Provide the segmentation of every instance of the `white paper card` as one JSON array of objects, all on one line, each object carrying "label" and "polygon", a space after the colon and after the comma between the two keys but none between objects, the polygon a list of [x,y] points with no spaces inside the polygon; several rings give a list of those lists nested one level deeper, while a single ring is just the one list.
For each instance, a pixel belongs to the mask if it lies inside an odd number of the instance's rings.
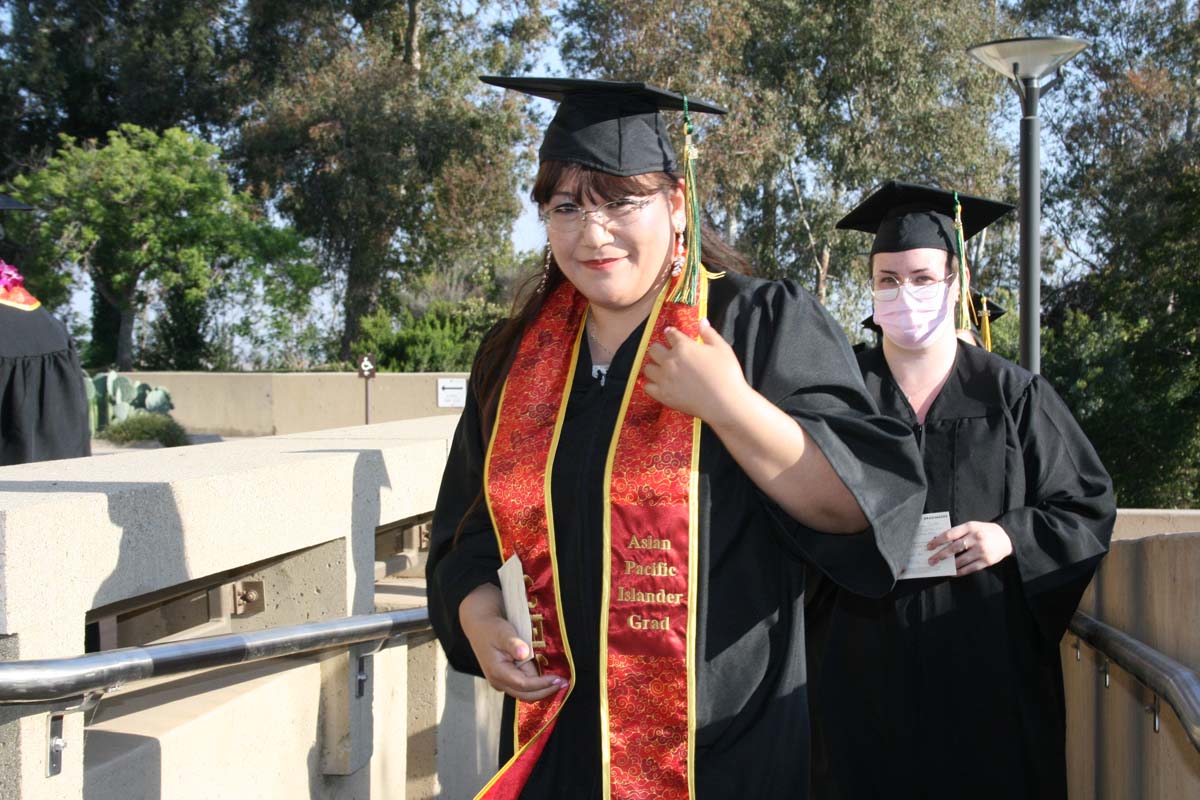
[{"label": "white paper card", "polygon": [[956,574],[955,561],[953,557],[943,559],[933,566],[929,565],[929,558],[937,551],[927,549],[928,543],[935,537],[951,528],[948,511],[923,514],[915,539],[912,544],[907,565],[899,576],[899,580],[951,576]]},{"label": "white paper card", "polygon": [[529,610],[522,565],[518,557],[514,554],[498,570],[506,618],[513,626],[517,634],[529,647],[530,657],[519,663],[524,663],[532,659],[532,622]]},{"label": "white paper card", "polygon": [[467,382],[465,378],[437,378],[437,407],[442,408],[460,408],[465,407],[466,389]]}]

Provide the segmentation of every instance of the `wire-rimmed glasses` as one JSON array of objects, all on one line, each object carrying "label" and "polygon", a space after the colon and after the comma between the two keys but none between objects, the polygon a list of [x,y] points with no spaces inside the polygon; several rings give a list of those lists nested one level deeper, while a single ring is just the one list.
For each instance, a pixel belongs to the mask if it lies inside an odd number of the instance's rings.
[{"label": "wire-rimmed glasses", "polygon": [[875,300],[886,302],[891,302],[897,299],[902,288],[906,289],[909,295],[918,300],[928,300],[936,298],[943,285],[953,281],[955,277],[953,273],[941,279],[936,279],[928,275],[918,275],[910,279],[900,280],[891,275],[880,275],[873,280],[872,291]]},{"label": "wire-rimmed glasses", "polygon": [[571,202],[561,203],[543,212],[539,216],[548,229],[557,233],[574,233],[583,229],[590,216],[603,227],[620,227],[632,223],[640,216],[643,209],[653,202],[655,195],[641,198],[620,198],[603,204],[591,210],[586,210]]}]

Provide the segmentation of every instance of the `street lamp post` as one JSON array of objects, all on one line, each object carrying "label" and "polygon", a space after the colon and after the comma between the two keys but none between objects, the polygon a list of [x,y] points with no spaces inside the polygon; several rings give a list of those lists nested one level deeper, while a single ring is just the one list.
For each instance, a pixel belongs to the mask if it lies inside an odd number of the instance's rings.
[{"label": "street lamp post", "polygon": [[966,49],[969,55],[1007,78],[1022,101],[1022,116],[1020,127],[1020,297],[1020,364],[1032,372],[1040,373],[1040,122],[1038,105],[1040,96],[1053,88],[1058,82],[1057,76],[1043,86],[1041,79],[1058,70],[1070,59],[1089,46],[1085,41],[1069,37],[1049,36],[999,40],[976,45]]}]

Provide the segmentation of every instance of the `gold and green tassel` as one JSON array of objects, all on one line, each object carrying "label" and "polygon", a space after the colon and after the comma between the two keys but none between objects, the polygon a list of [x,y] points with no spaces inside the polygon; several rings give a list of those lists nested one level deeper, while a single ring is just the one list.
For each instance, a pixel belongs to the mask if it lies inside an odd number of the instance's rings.
[{"label": "gold and green tassel", "polygon": [[957,192],[954,192],[954,203],[955,207],[954,226],[957,240],[958,254],[957,277],[959,294],[956,312],[956,331],[970,330],[975,313],[970,296],[967,279],[966,251],[962,218],[962,207]]},{"label": "gold and green tassel", "polygon": [[981,307],[979,315],[981,337],[983,346],[988,352],[992,352],[992,340],[990,326],[991,311],[988,307],[988,302],[986,296],[981,296]]},{"label": "gold and green tassel", "polygon": [[696,164],[699,154],[693,142],[694,129],[688,109],[687,97],[683,94],[684,134],[683,161],[683,172],[685,187],[685,210],[686,220],[685,243],[686,254],[683,274],[670,302],[695,305],[698,299],[698,282],[701,271],[705,271],[709,278],[721,277],[723,273],[708,273],[702,265],[701,238],[701,217],[696,175]]}]

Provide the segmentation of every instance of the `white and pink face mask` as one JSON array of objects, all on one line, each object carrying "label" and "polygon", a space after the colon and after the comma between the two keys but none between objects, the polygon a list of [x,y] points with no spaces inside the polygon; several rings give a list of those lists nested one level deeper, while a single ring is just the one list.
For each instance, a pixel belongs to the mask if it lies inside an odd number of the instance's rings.
[{"label": "white and pink face mask", "polygon": [[907,285],[902,286],[895,299],[887,301],[875,299],[873,319],[881,328],[885,337],[898,347],[908,350],[923,350],[938,341],[942,335],[954,336],[953,303],[949,283],[928,299],[915,298]]}]

